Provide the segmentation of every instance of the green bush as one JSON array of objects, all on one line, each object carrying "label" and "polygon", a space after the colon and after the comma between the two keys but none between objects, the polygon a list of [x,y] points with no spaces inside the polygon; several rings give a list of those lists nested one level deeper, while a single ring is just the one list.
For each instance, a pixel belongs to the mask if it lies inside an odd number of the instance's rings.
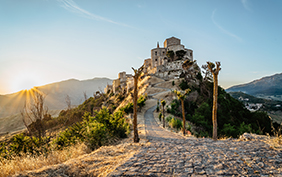
[{"label": "green bush", "polygon": [[158,116],[160,123],[162,118],[162,113],[160,111]]},{"label": "green bush", "polygon": [[180,101],[175,99],[176,100],[173,100],[170,106],[170,109],[168,106],[167,111],[167,112],[172,114],[176,116],[181,116],[181,112],[179,111],[178,110],[180,105]]},{"label": "green bush", "polygon": [[253,128],[252,130],[251,124],[248,124],[248,125],[243,122],[243,123],[240,124],[240,126],[238,130],[238,134],[241,135],[246,132],[249,133],[254,133]]},{"label": "green bush", "polygon": [[49,151],[50,147],[48,143],[50,138],[51,137],[45,137],[41,139],[40,139],[36,137],[32,137],[26,136],[22,133],[13,136],[9,143],[2,142],[0,145],[0,161],[1,159],[2,158],[9,159],[16,155],[20,156],[23,154],[35,155],[39,155],[43,153],[46,155]]},{"label": "green bush", "polygon": [[179,87],[183,90],[185,90],[189,88],[188,83],[183,79],[179,85]]},{"label": "green bush", "polygon": [[144,105],[145,106],[146,97],[142,95],[138,98],[137,102],[137,106],[140,111]]},{"label": "green bush", "polygon": [[122,111],[118,111],[114,113],[115,114],[111,116],[111,120],[110,121],[112,125],[112,135],[114,135],[120,138],[124,138],[127,137],[127,136],[130,132],[130,125],[125,121],[123,112]]},{"label": "green bush", "polygon": [[177,130],[181,128],[182,127],[183,127],[182,121],[178,119],[174,118],[173,118],[169,121],[169,125],[173,128],[176,128]]},{"label": "green bush", "polygon": [[133,113],[133,103],[128,103],[128,104],[121,108],[120,109],[120,110],[125,112],[126,114]]},{"label": "green bush", "polygon": [[166,118],[166,122],[170,122],[172,118],[171,116],[167,117]]},{"label": "green bush", "polygon": [[129,132],[129,124],[125,122],[123,111],[117,111],[114,115],[110,114],[108,109],[102,108],[99,112],[96,111],[94,117],[91,116],[89,112],[86,112],[83,117],[83,121],[81,123],[77,123],[59,134],[59,135],[53,142],[56,149],[61,149],[65,147],[70,146],[79,142],[85,142],[89,148],[94,149],[105,144],[109,138],[117,137],[120,138],[125,138]]},{"label": "green bush", "polygon": [[85,140],[85,144],[92,150],[93,150],[98,147],[103,146],[106,141],[108,136],[108,132],[106,127],[103,123],[99,123],[99,122],[95,120],[91,122],[87,122],[86,125],[85,129],[83,133]]},{"label": "green bush", "polygon": [[53,141],[53,142],[55,149],[62,149],[65,147],[73,145],[77,143],[77,142],[81,142],[84,141],[83,128],[83,124],[81,123],[75,123],[74,125],[70,127],[59,133],[59,134]]}]

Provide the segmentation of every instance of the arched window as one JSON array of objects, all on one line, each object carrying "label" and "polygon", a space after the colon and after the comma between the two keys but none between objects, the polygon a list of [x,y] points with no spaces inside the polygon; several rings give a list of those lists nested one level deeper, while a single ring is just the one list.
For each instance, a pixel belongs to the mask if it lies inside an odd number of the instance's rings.
[{"label": "arched window", "polygon": [[155,55],[157,55],[157,51],[155,51]]}]

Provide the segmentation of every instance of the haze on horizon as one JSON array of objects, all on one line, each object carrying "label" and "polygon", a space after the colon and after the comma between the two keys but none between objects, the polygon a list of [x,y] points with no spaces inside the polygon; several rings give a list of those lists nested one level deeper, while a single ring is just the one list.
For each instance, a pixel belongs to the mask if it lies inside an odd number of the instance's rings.
[{"label": "haze on horizon", "polygon": [[0,3],[0,94],[7,94],[30,88],[73,78],[82,80],[100,77],[117,78],[118,72],[125,71],[132,74],[131,67],[140,67],[144,60],[150,57],[150,49],[155,48],[158,41],[162,47],[165,39],[174,36],[181,39],[181,43],[193,50],[195,59],[200,66],[209,61],[221,61],[222,69],[219,75],[219,84],[226,89],[232,85],[245,83],[269,75],[281,73],[282,19],[282,1],[276,0],[267,1],[261,0],[236,0],[232,1],[212,0],[149,1],[111,0],[107,1],[75,0],[27,0],[23,1],[7,0]]}]

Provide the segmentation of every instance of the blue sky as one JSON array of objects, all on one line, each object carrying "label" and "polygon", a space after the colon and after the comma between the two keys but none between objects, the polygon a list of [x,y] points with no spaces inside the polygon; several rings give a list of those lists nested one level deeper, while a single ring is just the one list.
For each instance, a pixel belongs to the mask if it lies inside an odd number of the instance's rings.
[{"label": "blue sky", "polygon": [[200,66],[209,61],[220,61],[222,66],[219,78],[219,84],[226,89],[232,85],[245,83],[272,74],[281,73],[282,25],[282,1],[276,0],[180,0],[173,1],[159,0],[146,1],[124,0],[105,0],[101,1],[91,0],[0,0],[0,94],[12,93],[28,87],[37,86],[72,78],[82,80],[97,77],[107,77],[113,79],[117,78],[118,72],[124,71],[131,73],[131,67],[140,67],[145,59],[150,58],[150,49],[155,48],[158,41],[162,47],[165,39],[174,36],[181,39],[182,44],[194,51],[194,58]]}]

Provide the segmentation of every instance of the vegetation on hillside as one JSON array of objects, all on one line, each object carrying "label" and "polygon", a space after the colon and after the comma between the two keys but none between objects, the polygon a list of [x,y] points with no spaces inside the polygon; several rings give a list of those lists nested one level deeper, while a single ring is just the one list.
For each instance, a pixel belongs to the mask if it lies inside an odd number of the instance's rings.
[{"label": "vegetation on hillside", "polygon": [[[110,102],[116,104],[120,104],[123,99],[119,98],[124,97],[120,92],[115,95],[111,93],[107,94],[99,94],[84,101],[84,103],[75,108],[70,108],[62,111],[56,119],[46,115],[48,118],[43,119],[42,123],[48,133],[43,137],[39,137],[31,133],[27,132],[15,135],[10,139],[1,142],[0,147],[0,161],[4,159],[12,159],[25,154],[32,156],[44,155],[47,159],[49,154],[55,150],[61,150],[67,147],[82,143],[92,150],[104,145],[110,144],[118,139],[127,137],[130,130],[130,125],[131,121],[126,119],[125,114],[131,113],[133,109],[133,105],[131,102],[118,110],[114,111],[104,106],[105,102]],[[141,95],[137,101],[138,111],[145,105],[146,97]],[[28,126],[32,130],[33,123]],[[107,104],[112,108],[112,104]],[[62,130],[59,133],[58,130]]]},{"label": "vegetation on hillside", "polygon": [[[272,134],[272,127],[278,129],[278,124],[272,122],[267,113],[262,111],[252,112],[246,109],[242,103],[226,93],[224,89],[219,86],[218,89],[218,107],[217,122],[218,126],[217,129],[219,137],[237,137],[245,132],[250,132],[260,134]],[[186,96],[184,103],[185,111],[185,115],[186,119],[194,125],[193,133],[197,136],[211,137],[213,131],[212,116],[213,96],[212,98],[213,86],[213,82],[210,81],[211,76],[206,69],[205,73],[207,73],[203,78],[200,72],[197,68],[184,75],[182,81],[179,86],[182,90],[191,89],[191,92],[187,98]],[[168,112],[176,116],[181,117],[181,105],[179,100],[174,100],[167,108]]]}]

